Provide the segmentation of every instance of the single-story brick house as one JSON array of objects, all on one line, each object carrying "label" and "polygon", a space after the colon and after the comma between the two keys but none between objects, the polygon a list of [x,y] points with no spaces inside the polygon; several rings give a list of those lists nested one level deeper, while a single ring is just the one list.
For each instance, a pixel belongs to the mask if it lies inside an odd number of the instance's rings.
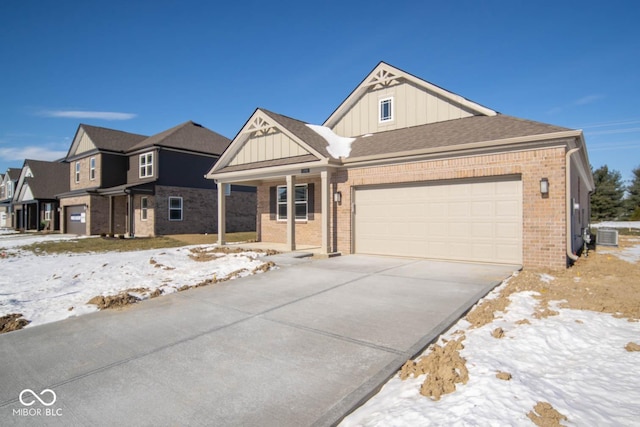
[{"label": "single-story brick house", "polygon": [[[207,176],[217,181],[219,194],[230,184],[256,186],[258,199],[257,228],[260,241],[286,243],[291,250],[298,245],[317,245],[325,253],[338,252],[433,258],[437,259],[514,264],[535,267],[564,268],[583,247],[582,235],[590,216],[589,194],[594,188],[584,137],[581,131],[504,115],[439,87],[381,61],[319,127],[263,109],[255,111]],[[224,204],[219,204],[218,218],[224,220]],[[224,244],[224,228],[220,226],[219,242]]]}]

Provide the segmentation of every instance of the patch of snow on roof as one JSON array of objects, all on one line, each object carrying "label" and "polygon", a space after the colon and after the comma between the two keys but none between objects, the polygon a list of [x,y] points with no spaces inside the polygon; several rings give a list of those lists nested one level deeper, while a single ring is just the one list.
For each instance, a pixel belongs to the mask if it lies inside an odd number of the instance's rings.
[{"label": "patch of snow on roof", "polygon": [[343,137],[335,134],[330,128],[323,126],[308,124],[306,125],[325,139],[328,143],[327,150],[332,157],[336,159],[341,157],[348,158],[351,150],[351,144],[356,138]]}]

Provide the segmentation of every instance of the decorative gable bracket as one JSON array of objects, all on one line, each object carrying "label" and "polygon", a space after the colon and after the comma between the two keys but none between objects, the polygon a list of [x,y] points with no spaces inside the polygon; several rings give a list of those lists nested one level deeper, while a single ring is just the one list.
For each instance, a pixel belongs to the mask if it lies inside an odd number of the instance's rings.
[{"label": "decorative gable bracket", "polygon": [[250,134],[253,136],[262,136],[275,133],[278,131],[275,125],[272,124],[260,116],[256,116],[252,122],[242,131],[242,134]]},{"label": "decorative gable bracket", "polygon": [[382,88],[391,86],[399,83],[400,76],[389,69],[383,68],[374,73],[366,83],[366,85],[375,88]]}]

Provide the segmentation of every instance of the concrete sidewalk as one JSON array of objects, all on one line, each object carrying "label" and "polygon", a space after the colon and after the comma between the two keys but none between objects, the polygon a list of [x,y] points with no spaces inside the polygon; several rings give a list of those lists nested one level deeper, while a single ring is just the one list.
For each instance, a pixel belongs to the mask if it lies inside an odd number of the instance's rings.
[{"label": "concrete sidewalk", "polygon": [[106,311],[0,335],[0,425],[238,425],[283,426],[332,425],[369,396],[404,363],[455,322],[470,306],[519,267],[439,262],[422,260],[351,255],[323,260],[277,258],[285,266],[279,270],[153,299],[120,311]]}]

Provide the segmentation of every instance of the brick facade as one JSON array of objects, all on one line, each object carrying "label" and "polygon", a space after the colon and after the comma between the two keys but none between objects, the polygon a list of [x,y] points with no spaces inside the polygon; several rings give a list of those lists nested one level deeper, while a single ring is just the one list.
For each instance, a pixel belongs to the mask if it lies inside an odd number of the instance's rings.
[{"label": "brick facade", "polygon": [[[530,267],[566,268],[566,258],[565,147],[541,149],[413,162],[391,165],[345,169],[333,174],[331,178],[331,193],[339,191],[343,194],[341,203],[330,202],[330,250],[345,253],[352,253],[352,229],[351,198],[354,187],[370,185],[405,183],[505,176],[520,176],[523,184],[523,264]],[[270,215],[269,188],[274,185],[284,185],[283,181],[258,187],[258,221],[259,239],[268,242],[286,243],[286,223],[273,220]],[[315,213],[313,221],[296,222],[296,242],[300,244],[321,245],[321,209],[320,180],[303,180],[298,176],[295,183],[315,182]],[[544,177],[548,178],[550,185],[549,197],[543,198],[540,193],[540,180]]]},{"label": "brick facade", "polygon": [[[258,217],[258,240],[267,242],[282,243],[287,243],[286,221],[271,220],[272,216],[270,198],[270,188],[282,185],[287,185],[285,180],[278,182],[274,182],[258,187],[258,199],[257,203]],[[314,192],[313,197],[313,219],[310,218],[306,221],[296,221],[296,243],[302,245],[308,245],[321,246],[322,232],[321,225],[322,221],[321,202],[321,192],[320,179],[303,179],[299,177],[296,180],[296,184],[306,184],[313,183]]]},{"label": "brick facade", "polygon": [[[156,186],[155,200],[153,201],[155,230],[156,235],[201,233],[217,233],[217,190],[164,186]],[[245,231],[255,231],[256,215],[255,206],[256,194],[251,192],[232,191],[226,200],[227,216],[226,232]],[[169,197],[182,197],[183,203],[183,221],[169,221]],[[140,216],[138,211],[136,215],[136,224],[138,224]]]},{"label": "brick facade", "polygon": [[[101,167],[101,154],[95,154],[90,156],[78,159],[69,163],[70,173],[70,191],[88,188],[101,187],[100,173]],[[95,158],[96,165],[95,172],[95,178],[92,180],[90,176],[90,158]],[[76,183],[76,162],[80,163],[80,172],[79,181]]]},{"label": "brick facade", "polygon": [[66,219],[67,211],[66,206],[84,205],[88,206],[86,212],[86,234],[93,234],[107,233],[109,229],[108,218],[109,220],[109,206],[108,199],[104,197],[91,195],[84,195],[60,199],[60,219],[61,229],[63,233],[67,232],[66,227]]}]

